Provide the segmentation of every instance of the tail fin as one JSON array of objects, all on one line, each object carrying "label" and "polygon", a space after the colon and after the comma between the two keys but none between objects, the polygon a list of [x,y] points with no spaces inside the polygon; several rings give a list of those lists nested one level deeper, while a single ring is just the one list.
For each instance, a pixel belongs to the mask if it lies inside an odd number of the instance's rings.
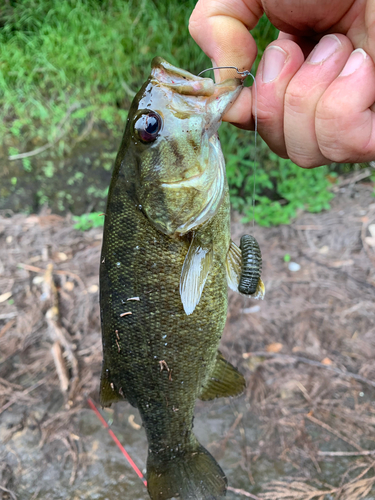
[{"label": "tail fin", "polygon": [[211,454],[202,446],[196,441],[195,449],[182,453],[177,454],[168,461],[162,461],[160,457],[156,457],[149,453],[147,463],[147,472],[148,490],[152,500],[169,500],[175,498],[179,500],[221,500],[226,496],[227,480],[225,475],[221,468]]}]

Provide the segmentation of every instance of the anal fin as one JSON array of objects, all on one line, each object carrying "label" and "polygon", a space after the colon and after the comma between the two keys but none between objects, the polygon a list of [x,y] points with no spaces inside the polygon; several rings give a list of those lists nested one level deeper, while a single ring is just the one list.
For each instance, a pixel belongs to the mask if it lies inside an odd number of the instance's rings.
[{"label": "anal fin", "polygon": [[218,351],[216,361],[215,367],[208,380],[202,388],[199,399],[204,400],[211,400],[220,397],[236,396],[242,393],[246,386],[245,380],[242,374],[230,363],[224,358],[220,351]]},{"label": "anal fin", "polygon": [[108,373],[106,369],[104,362],[101,375],[100,390],[100,403],[102,407],[109,407],[113,403],[120,401],[124,401],[125,397],[123,392],[121,388],[117,390],[114,385],[109,379],[107,373]]}]

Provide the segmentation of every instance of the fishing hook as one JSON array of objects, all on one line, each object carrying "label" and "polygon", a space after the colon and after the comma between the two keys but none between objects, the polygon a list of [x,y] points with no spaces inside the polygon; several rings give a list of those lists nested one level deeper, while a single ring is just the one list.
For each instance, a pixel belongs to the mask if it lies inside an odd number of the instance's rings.
[{"label": "fishing hook", "polygon": [[221,66],[219,67],[214,67],[208,68],[200,72],[197,76],[200,76],[201,74],[210,70],[223,69],[234,69],[240,75],[244,77],[246,77],[250,75],[252,76],[250,71],[249,70],[239,71],[239,69],[237,67],[233,66]]}]

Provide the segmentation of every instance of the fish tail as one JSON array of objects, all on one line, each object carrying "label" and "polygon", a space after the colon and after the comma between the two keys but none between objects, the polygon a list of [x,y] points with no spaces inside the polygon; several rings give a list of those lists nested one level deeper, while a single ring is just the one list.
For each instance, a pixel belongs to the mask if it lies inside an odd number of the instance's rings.
[{"label": "fish tail", "polygon": [[196,441],[195,445],[192,450],[182,452],[167,461],[164,461],[149,452],[147,463],[147,475],[148,491],[152,500],[167,500],[177,498],[180,500],[220,500],[226,496],[227,484],[227,479],[223,471],[212,455],[201,445]]}]

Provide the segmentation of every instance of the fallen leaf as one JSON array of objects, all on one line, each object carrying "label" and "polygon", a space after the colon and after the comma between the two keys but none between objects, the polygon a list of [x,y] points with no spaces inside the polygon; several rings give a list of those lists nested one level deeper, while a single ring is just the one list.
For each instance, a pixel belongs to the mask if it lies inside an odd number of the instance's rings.
[{"label": "fallen leaf", "polygon": [[0,303],[5,302],[7,300],[12,296],[12,292],[7,292],[0,295]]},{"label": "fallen leaf", "polygon": [[37,215],[33,214],[29,216],[28,216],[25,221],[27,224],[34,225],[38,223],[39,223],[39,217]]},{"label": "fallen leaf", "polygon": [[331,365],[333,364],[332,360],[331,360],[327,357],[325,358],[320,362],[324,365]]},{"label": "fallen leaf", "polygon": [[57,258],[61,261],[63,262],[67,260],[68,258],[68,256],[63,252],[58,252],[57,254]]},{"label": "fallen leaf", "polygon": [[283,347],[283,344],[276,342],[277,343],[272,343],[266,346],[266,351],[272,353],[277,353],[281,351]]},{"label": "fallen leaf", "polygon": [[242,309],[242,313],[245,314],[252,314],[260,311],[260,306],[258,305],[256,305],[251,307]]},{"label": "fallen leaf", "polygon": [[129,414],[128,421],[129,423],[133,429],[137,430],[141,429],[141,425],[138,424],[134,421],[135,417],[132,413],[130,416]]},{"label": "fallen leaf", "polygon": [[329,251],[329,247],[326,245],[323,246],[317,251],[321,254],[327,254]]},{"label": "fallen leaf", "polygon": [[369,246],[374,248],[375,246],[375,237],[365,237],[365,241]]},{"label": "fallen leaf", "polygon": [[338,268],[346,266],[350,266],[354,264],[354,261],[351,259],[347,259],[349,260],[340,260],[332,262],[332,267],[337,268]]},{"label": "fallen leaf", "polygon": [[69,292],[73,290],[75,285],[74,286],[74,282],[70,281],[66,281],[68,282],[65,282],[63,288],[68,291],[69,291]]}]

